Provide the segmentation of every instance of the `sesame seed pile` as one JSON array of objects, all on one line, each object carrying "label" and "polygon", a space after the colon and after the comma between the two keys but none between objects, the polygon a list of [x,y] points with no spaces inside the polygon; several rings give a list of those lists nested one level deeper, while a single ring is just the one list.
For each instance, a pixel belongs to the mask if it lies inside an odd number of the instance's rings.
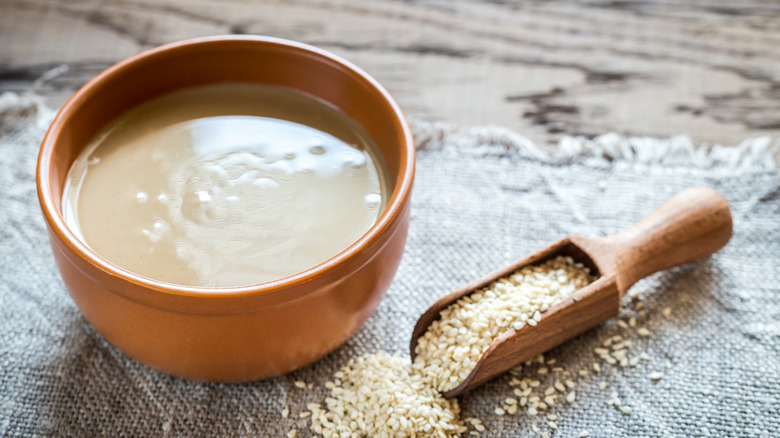
[{"label": "sesame seed pile", "polygon": [[326,437],[410,437],[425,436],[446,438],[459,436],[467,430],[459,418],[460,412],[457,400],[444,398],[431,384],[430,379],[414,371],[408,358],[381,352],[360,356],[334,375],[335,380],[326,383],[332,394],[325,400],[325,409],[320,404],[312,403],[307,406],[311,415],[311,430]]},{"label": "sesame seed pile", "polygon": [[541,313],[594,280],[588,269],[570,258],[560,256],[540,264],[524,267],[507,277],[497,280],[487,287],[465,296],[442,311],[439,319],[433,322],[425,334],[419,338],[415,351],[417,356],[413,365],[423,374],[431,376],[434,386],[441,391],[451,390],[463,382],[476,365],[478,360],[498,336],[510,329],[519,330],[528,325],[535,326],[541,318]]}]

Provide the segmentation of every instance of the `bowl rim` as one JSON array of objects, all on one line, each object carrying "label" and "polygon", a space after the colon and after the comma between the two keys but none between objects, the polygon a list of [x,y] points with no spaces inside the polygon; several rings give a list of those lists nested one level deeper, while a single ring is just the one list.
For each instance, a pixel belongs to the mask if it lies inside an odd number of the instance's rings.
[{"label": "bowl rim", "polygon": [[[399,106],[386,89],[365,71],[343,58],[327,51],[307,44],[276,37],[255,35],[218,35],[179,41],[143,51],[123,60],[103,71],[83,85],[61,108],[53,120],[42,142],[38,158],[36,173],[36,184],[40,205],[51,232],[74,253],[81,259],[110,276],[125,280],[137,286],[163,294],[169,298],[180,297],[199,300],[232,299],[249,298],[262,295],[267,298],[316,279],[326,272],[343,267],[358,257],[364,249],[376,242],[382,235],[390,231],[408,203],[413,183],[415,167],[415,148],[410,128]],[[172,55],[191,46],[212,45],[243,42],[250,44],[264,44],[296,52],[294,56],[311,56],[335,64],[379,94],[394,116],[392,121],[401,141],[398,176],[394,189],[383,212],[369,230],[345,249],[322,263],[298,273],[272,281],[251,285],[231,287],[209,287],[181,285],[152,279],[134,273],[119,266],[100,256],[79,239],[67,226],[54,196],[51,175],[53,158],[56,144],[66,125],[76,109],[107,84],[115,75],[148,58]],[[137,301],[146,301],[136,288],[123,288],[114,291]],[[303,292],[288,299],[294,299],[309,293]],[[152,301],[160,302],[158,297]]]}]

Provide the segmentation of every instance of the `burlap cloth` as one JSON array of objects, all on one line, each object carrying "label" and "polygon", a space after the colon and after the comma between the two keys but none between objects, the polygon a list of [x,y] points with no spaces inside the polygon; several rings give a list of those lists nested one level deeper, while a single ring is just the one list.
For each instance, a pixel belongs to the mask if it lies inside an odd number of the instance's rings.
[{"label": "burlap cloth", "polygon": [[[23,436],[283,436],[293,427],[308,437],[308,420],[296,418],[307,402],[323,400],[327,391],[320,385],[352,356],[377,350],[406,351],[415,320],[434,299],[456,287],[572,232],[593,236],[613,233],[634,222],[677,191],[702,184],[720,191],[732,205],[735,234],[728,246],[709,260],[658,274],[634,287],[647,307],[637,313],[635,300],[626,297],[620,317],[636,316],[654,335],[645,339],[621,330],[614,320],[548,353],[570,373],[589,368],[595,357],[591,350],[605,337],[621,332],[635,341],[632,355],[644,351],[653,358],[634,367],[577,379],[577,400],[572,405],[556,406],[559,430],[553,436],[575,436],[585,428],[594,436],[701,436],[780,437],[780,180],[769,139],[750,140],[737,149],[693,147],[686,138],[626,140],[612,134],[595,140],[565,139],[557,152],[546,154],[520,136],[496,127],[464,129],[414,122],[419,151],[410,232],[403,261],[387,296],[364,328],[343,346],[320,361],[290,375],[248,384],[206,384],[170,377],[139,364],[108,344],[83,318],[67,294],[53,261],[35,191],[34,172],[39,143],[53,114],[33,98],[7,94],[0,98],[0,425],[0,435]],[[512,393],[505,375],[460,398],[465,415],[483,418],[488,429],[484,436],[528,436],[541,419],[530,420],[524,415],[494,417],[493,408]],[[605,403],[612,390],[634,411],[627,417]],[[297,379],[319,384],[312,390],[301,390],[292,385]],[[655,384],[647,376],[655,370],[666,376]],[[281,419],[281,409],[289,408],[294,418]],[[610,385],[603,393],[597,386],[602,379]],[[674,310],[667,319],[660,310],[667,306]]]}]

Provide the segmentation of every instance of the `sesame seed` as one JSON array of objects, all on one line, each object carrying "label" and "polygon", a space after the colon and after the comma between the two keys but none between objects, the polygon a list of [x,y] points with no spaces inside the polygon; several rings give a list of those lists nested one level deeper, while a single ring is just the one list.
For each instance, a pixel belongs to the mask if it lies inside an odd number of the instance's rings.
[{"label": "sesame seed", "polygon": [[298,381],[294,382],[294,385],[299,388],[304,389],[306,388],[306,383],[302,381]]},{"label": "sesame seed", "polygon": [[632,411],[630,407],[626,406],[622,406],[618,409],[625,415],[630,415]]},{"label": "sesame seed", "polygon": [[569,403],[573,403],[575,401],[576,395],[575,391],[571,391],[566,397],[566,401]]},{"label": "sesame seed", "polygon": [[663,316],[667,318],[671,316],[672,310],[670,307],[665,307],[662,312]]},{"label": "sesame seed", "polygon": [[664,374],[660,372],[652,372],[651,374],[650,372],[649,378],[653,381],[657,381],[661,380],[664,376]]},{"label": "sesame seed", "polygon": [[296,438],[299,430],[293,429],[287,433],[287,437],[290,438]]},{"label": "sesame seed", "polygon": [[637,329],[637,334],[640,336],[644,337],[648,337],[652,335],[652,334],[648,329],[644,327],[641,327]]},{"label": "sesame seed", "polygon": [[590,435],[589,431],[585,430],[581,431],[580,431],[578,436],[580,437],[578,438],[589,438],[590,436]]},{"label": "sesame seed", "polygon": [[556,430],[558,429],[557,424],[553,421],[549,421],[548,420],[547,425],[551,430]]},{"label": "sesame seed", "polygon": [[504,409],[503,409],[500,407],[496,407],[494,410],[495,415],[499,416],[503,416],[505,413]]}]

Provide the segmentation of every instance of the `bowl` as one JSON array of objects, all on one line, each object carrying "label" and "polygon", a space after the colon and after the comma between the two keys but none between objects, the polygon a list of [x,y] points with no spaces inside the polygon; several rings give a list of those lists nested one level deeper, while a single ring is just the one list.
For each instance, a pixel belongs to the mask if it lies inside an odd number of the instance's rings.
[{"label": "bowl", "polygon": [[[360,328],[376,308],[390,284],[401,259],[408,229],[411,190],[414,174],[414,146],[410,130],[397,104],[378,82],[352,64],[321,49],[292,41],[260,36],[220,36],[178,42],[144,52],[112,66],[87,83],[60,110],[44,138],[39,155],[36,180],[39,199],[48,230],[53,255],[66,288],[85,318],[112,344],[131,357],[159,371],[189,379],[224,382],[248,381],[278,376],[304,366],[334,350]],[[63,219],[61,199],[68,171],[81,150],[102,126],[129,108],[163,94],[183,88],[222,82],[252,82],[286,87],[327,102],[357,121],[376,141],[389,169],[392,193],[384,211],[368,232],[341,253],[310,269],[282,279],[246,287],[214,288],[183,286],[148,279],[117,266],[90,250],[67,226]]]}]

